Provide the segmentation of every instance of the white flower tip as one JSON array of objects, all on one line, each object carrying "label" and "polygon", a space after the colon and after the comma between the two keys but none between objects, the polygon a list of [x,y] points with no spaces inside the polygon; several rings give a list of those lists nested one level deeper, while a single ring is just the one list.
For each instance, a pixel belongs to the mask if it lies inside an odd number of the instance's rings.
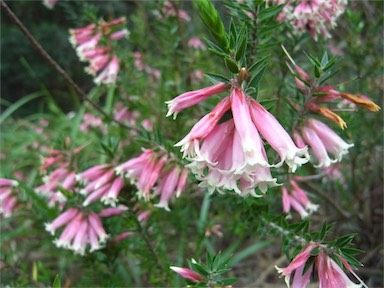
[{"label": "white flower tip", "polygon": [[161,203],[160,201],[160,203],[153,205],[158,208],[162,208],[169,212],[171,211],[169,207],[168,208],[168,203]]},{"label": "white flower tip", "polygon": [[52,235],[54,235],[55,229],[54,230],[51,224],[52,223],[45,223],[44,226],[45,226],[45,230],[51,234]]}]

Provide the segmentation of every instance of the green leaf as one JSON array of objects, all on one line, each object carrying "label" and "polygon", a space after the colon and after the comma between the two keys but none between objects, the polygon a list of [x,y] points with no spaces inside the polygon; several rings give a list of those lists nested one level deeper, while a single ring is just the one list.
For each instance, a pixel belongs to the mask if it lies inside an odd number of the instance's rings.
[{"label": "green leaf", "polygon": [[313,262],[314,264],[315,257],[310,257],[305,264],[302,274],[303,275],[311,268],[313,267]]},{"label": "green leaf", "polygon": [[265,72],[267,66],[266,65],[259,70],[251,79],[248,84],[248,87],[252,87],[257,88]]},{"label": "green leaf", "polygon": [[208,80],[214,84],[221,82],[228,83],[226,84],[231,84],[230,80],[226,77],[218,74],[206,73],[204,74]]},{"label": "green leaf", "polygon": [[225,58],[225,64],[228,69],[233,73],[236,74],[239,72],[239,67],[238,67],[236,62],[235,62],[231,59],[229,58]]},{"label": "green leaf", "polygon": [[253,244],[241,251],[235,254],[235,256],[231,259],[230,264],[233,265],[239,262],[257,252],[264,248],[272,244],[274,242],[268,240],[264,241],[257,242]]},{"label": "green leaf", "polygon": [[244,34],[240,34],[242,35],[242,39],[239,39],[240,43],[237,45],[235,58],[238,62],[245,54],[245,53],[247,45],[247,34],[245,31]]},{"label": "green leaf", "polygon": [[321,66],[323,67],[327,65],[328,61],[328,55],[326,51],[325,51],[322,58],[321,62]]},{"label": "green leaf", "polygon": [[220,281],[220,284],[223,286],[230,286],[235,283],[239,281],[241,279],[239,278],[226,278],[228,279],[224,279]]},{"label": "green leaf", "polygon": [[52,285],[53,288],[61,288],[61,282],[58,274],[56,274],[55,278]]},{"label": "green leaf", "polygon": [[257,71],[261,66],[265,65],[267,58],[271,57],[270,56],[270,54],[269,54],[265,56],[260,59],[248,68],[248,70],[250,74],[251,75]]},{"label": "green leaf", "polygon": [[261,10],[258,15],[258,20],[261,21],[262,21],[275,16],[276,15],[281,12],[285,5],[283,4],[276,6],[272,6],[268,8],[264,9]]},{"label": "green leaf", "polygon": [[311,254],[309,255],[316,256],[318,255],[320,251],[320,247],[318,246],[314,248],[309,252]]},{"label": "green leaf", "polygon": [[213,53],[220,56],[227,57],[227,55],[221,48],[211,41],[207,39],[205,39],[205,41],[208,47],[208,50]]},{"label": "green leaf", "polygon": [[39,92],[33,93],[26,96],[20,99],[14,103],[9,106],[6,110],[1,113],[0,118],[0,125],[9,117],[22,106],[35,99],[40,97],[44,95],[44,93],[40,91]]},{"label": "green leaf", "polygon": [[340,251],[342,251],[343,254],[354,255],[363,253],[364,251],[359,249],[351,248],[341,248]]}]

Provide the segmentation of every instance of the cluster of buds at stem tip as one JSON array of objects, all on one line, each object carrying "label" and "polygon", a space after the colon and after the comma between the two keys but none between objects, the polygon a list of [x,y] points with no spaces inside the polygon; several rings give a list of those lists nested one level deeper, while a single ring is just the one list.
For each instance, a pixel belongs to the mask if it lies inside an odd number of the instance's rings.
[{"label": "cluster of buds at stem tip", "polygon": [[[293,74],[297,73],[298,77],[295,76],[295,82],[297,86],[305,95],[305,103],[302,107],[314,113],[319,114],[335,123],[343,129],[347,127],[346,122],[336,113],[330,108],[322,106],[320,104],[331,104],[338,100],[348,102],[356,105],[373,112],[379,111],[380,107],[372,101],[365,95],[356,95],[339,91],[335,89],[338,85],[327,85],[319,86],[317,79],[312,79],[307,72],[295,63],[295,62],[284,47],[281,47],[295,68],[293,70],[289,64],[286,64]],[[301,108],[297,105],[294,107],[299,110]]]},{"label": "cluster of buds at stem tip", "polygon": [[[346,260],[341,256],[335,253],[334,252],[334,257],[338,259],[351,274],[355,276],[355,278],[359,280],[359,284],[356,284],[350,280],[343,270],[329,255],[331,253],[327,247],[318,243],[310,243],[295,257],[287,267],[281,268],[276,267],[277,271],[283,276],[284,276],[287,287],[296,288],[303,288],[308,287],[312,272],[313,274],[314,269],[317,273],[320,288],[350,288],[367,287],[363,281],[356,275]],[[314,256],[314,261],[307,268],[306,265],[307,261]],[[317,255],[312,255],[311,253],[314,249],[318,249],[319,251]]]},{"label": "cluster of buds at stem tip", "polygon": [[[216,189],[220,192],[224,189],[231,190],[243,196],[249,195],[258,196],[254,190],[257,186],[264,194],[269,187],[278,185],[270,173],[270,167],[280,167],[284,162],[288,165],[291,172],[295,172],[298,167],[308,162],[309,158],[306,147],[298,148],[289,135],[274,116],[255,100],[244,92],[239,86],[238,81],[233,81],[232,87],[225,83],[219,83],[207,88],[185,93],[168,102],[169,106],[168,115],[178,112],[199,102],[217,93],[230,89],[230,95],[222,99],[211,112],[201,119],[183,139],[174,146],[180,146],[184,157],[191,161],[188,166],[201,182],[200,187],[207,187],[211,193]],[[281,162],[272,165],[269,164],[260,134],[280,156]],[[238,74],[244,81],[247,76],[247,70]],[[232,116],[229,120],[222,120],[224,115],[228,115],[229,111]]]},{"label": "cluster of buds at stem tip", "polygon": [[[94,76],[98,74],[94,81],[97,85],[104,84],[115,84],[120,67],[118,57],[112,52],[112,42],[129,36],[129,30],[120,27],[125,24],[127,20],[123,17],[120,17],[107,22],[103,21],[97,24],[90,24],[84,27],[75,29],[70,29],[70,42],[75,47],[80,60],[90,63],[89,64],[85,71]],[[103,44],[103,40],[105,40],[107,44]]]}]

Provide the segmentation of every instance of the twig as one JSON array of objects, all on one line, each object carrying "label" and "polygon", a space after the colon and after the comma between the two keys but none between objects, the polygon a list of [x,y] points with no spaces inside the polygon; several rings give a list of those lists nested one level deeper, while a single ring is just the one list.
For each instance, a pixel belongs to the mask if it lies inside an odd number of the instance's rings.
[{"label": "twig", "polygon": [[33,36],[3,0],[0,0],[1,6],[9,17],[26,37],[32,45],[41,55],[65,80],[77,93],[83,100],[88,102],[92,106],[99,112],[108,119],[109,119],[121,126],[128,129],[133,130],[140,132],[138,128],[131,126],[115,120],[112,116],[108,114],[96,103],[90,99],[89,99],[87,95],[61,67],[47,52]]}]

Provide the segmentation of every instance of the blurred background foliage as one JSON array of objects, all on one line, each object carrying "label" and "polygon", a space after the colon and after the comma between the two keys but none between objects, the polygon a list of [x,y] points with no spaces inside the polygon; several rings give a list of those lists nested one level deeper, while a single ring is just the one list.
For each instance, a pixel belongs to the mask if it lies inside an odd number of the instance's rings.
[{"label": "blurred background foliage", "polygon": [[[280,214],[281,204],[275,205],[280,193],[278,189],[270,190],[270,196],[258,200],[218,194],[208,197],[192,188],[188,197],[181,197],[172,208],[172,214],[156,209],[146,225],[161,263],[157,265],[139,234],[118,243],[110,242],[106,248],[81,258],[68,251],[54,247],[51,236],[43,229],[43,223],[51,220],[56,214],[33,197],[33,191],[28,186],[21,197],[29,202],[14,218],[2,219],[2,251],[0,261],[1,285],[42,287],[52,285],[56,274],[60,276],[63,287],[119,286],[134,287],[159,285],[164,282],[176,288],[184,285],[184,281],[167,270],[170,265],[182,266],[186,258],[199,258],[207,250],[213,252],[227,249],[236,255],[231,276],[240,277],[239,287],[278,287],[283,281],[275,274],[274,265],[283,266],[285,258],[280,249],[280,241],[267,236],[267,231],[260,231],[258,216],[265,208]],[[185,44],[190,37],[207,37],[207,33],[190,1],[175,2],[193,18],[190,22],[180,24],[175,20],[159,21],[153,11],[159,11],[163,1],[59,1],[55,9],[49,10],[37,1],[7,1],[8,5],[49,53],[85,91],[104,105],[107,101],[108,88],[96,88],[68,41],[68,29],[81,27],[98,18],[110,19],[126,15],[131,36],[118,50],[121,59],[127,59],[120,75],[122,85],[112,93],[130,108],[140,110],[143,118],[150,117],[172,144],[190,129],[196,118],[203,115],[202,110],[217,102],[216,97],[178,116],[176,122],[165,118],[166,110],[164,102],[181,93],[208,85],[207,79],[194,84],[188,72],[196,69],[225,75],[225,66],[206,51],[193,51]],[[8,18],[1,15],[1,108],[4,112],[14,103],[29,96],[31,100],[3,120],[1,138],[1,176],[12,178],[18,170],[26,175],[26,184],[33,188],[40,180],[38,173],[39,159],[43,153],[33,146],[36,141],[61,149],[67,135],[71,136],[72,148],[81,143],[90,142],[80,160],[83,169],[108,159],[99,144],[100,137],[107,141],[108,137],[97,131],[85,134],[76,128],[86,110],[90,110],[40,56]],[[346,233],[357,232],[354,246],[365,251],[358,259],[366,265],[357,272],[370,287],[383,287],[383,143],[382,115],[360,110],[356,112],[342,112],[349,129],[339,133],[355,146],[341,164],[345,182],[315,181],[304,187],[322,207],[313,217],[313,230],[319,229],[322,222],[336,223],[331,236],[337,237]],[[321,57],[325,47],[329,54],[341,57],[336,67],[341,70],[331,81],[331,85],[359,78],[340,86],[343,91],[366,94],[383,108],[383,1],[350,1],[348,10],[340,19],[336,28],[332,32],[333,38],[316,42],[307,36],[287,41],[285,34],[287,28],[283,26],[272,35],[271,59],[261,84],[260,97],[278,99],[272,110],[280,120],[288,115],[287,105],[279,98],[293,94],[293,78],[284,64],[286,60],[279,44],[284,44],[299,65],[306,69],[310,67],[303,51]],[[132,51],[142,51],[146,63],[162,72],[161,83],[152,84],[148,77],[133,69]],[[109,223],[110,232],[118,231],[122,227],[135,228],[128,214]],[[119,152],[129,158],[137,155],[142,143],[134,140],[131,146]],[[41,117],[50,122],[45,136],[33,132]],[[206,236],[206,229],[220,223],[224,237]],[[228,25],[230,17],[222,0],[215,3]],[[123,140],[132,137],[112,126],[111,130]],[[77,112],[73,119],[66,115],[71,111]],[[145,110],[149,103],[153,110]],[[127,196],[133,195],[133,190],[127,192]]]}]

